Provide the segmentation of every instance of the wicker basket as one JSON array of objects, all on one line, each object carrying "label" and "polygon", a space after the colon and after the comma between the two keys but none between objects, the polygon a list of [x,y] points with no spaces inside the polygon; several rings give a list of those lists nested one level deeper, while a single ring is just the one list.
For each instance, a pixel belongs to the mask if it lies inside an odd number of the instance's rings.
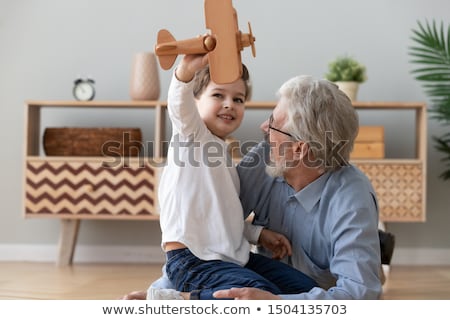
[{"label": "wicker basket", "polygon": [[51,156],[131,156],[138,156],[142,145],[142,137],[140,128],[71,128],[66,127],[62,128],[46,128],[44,132],[43,142],[46,155]]}]

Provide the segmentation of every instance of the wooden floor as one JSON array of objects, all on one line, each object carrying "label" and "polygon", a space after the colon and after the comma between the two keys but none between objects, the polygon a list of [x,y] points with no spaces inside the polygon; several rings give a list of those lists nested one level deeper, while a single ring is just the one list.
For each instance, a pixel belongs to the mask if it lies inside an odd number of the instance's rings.
[{"label": "wooden floor", "polygon": [[[159,277],[161,270],[161,265],[140,264],[135,265],[125,264],[76,264],[69,267],[59,268],[50,263],[34,263],[0,262],[0,299],[70,299],[74,300],[83,299],[107,300],[116,299],[128,292],[140,289],[144,289],[154,280]],[[422,267],[392,266],[388,278],[383,299],[392,300],[404,300],[417,299],[421,300],[434,299],[438,300],[445,299],[450,299],[450,267]]]}]

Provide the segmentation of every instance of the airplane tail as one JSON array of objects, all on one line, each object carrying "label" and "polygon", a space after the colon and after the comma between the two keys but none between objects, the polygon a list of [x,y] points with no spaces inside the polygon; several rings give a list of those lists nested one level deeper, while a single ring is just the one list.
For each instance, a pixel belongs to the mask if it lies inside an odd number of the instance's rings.
[{"label": "airplane tail", "polygon": [[166,52],[172,50],[177,47],[171,44],[177,40],[172,35],[167,29],[163,29],[158,32],[157,39],[157,43],[155,47],[155,53],[158,57],[160,65],[162,69],[166,70],[170,69],[173,65],[177,57],[177,54],[166,54]]}]

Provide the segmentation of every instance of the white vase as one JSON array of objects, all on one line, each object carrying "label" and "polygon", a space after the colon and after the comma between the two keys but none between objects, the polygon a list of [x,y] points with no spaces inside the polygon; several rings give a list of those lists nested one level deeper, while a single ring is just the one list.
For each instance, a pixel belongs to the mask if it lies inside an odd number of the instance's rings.
[{"label": "white vase", "polygon": [[342,91],[349,97],[351,101],[356,101],[357,99],[357,95],[359,87],[359,83],[358,82],[350,81],[338,81],[334,83],[339,87],[339,89]]},{"label": "white vase", "polygon": [[156,57],[153,52],[141,52],[134,55],[132,63],[130,83],[130,96],[132,100],[158,100],[160,95],[160,84],[158,67]]}]

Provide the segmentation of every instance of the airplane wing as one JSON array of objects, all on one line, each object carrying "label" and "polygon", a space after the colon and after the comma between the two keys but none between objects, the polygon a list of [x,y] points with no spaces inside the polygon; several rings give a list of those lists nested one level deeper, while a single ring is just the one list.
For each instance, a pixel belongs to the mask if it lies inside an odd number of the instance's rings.
[{"label": "airplane wing", "polygon": [[238,47],[238,43],[240,35],[239,31],[236,11],[232,6],[231,0],[205,0],[204,8],[205,12],[206,28],[210,29],[211,33],[216,39],[216,46],[214,50],[209,53],[209,60],[211,79],[216,83],[222,84],[236,81],[242,75],[242,65],[240,51]]}]

